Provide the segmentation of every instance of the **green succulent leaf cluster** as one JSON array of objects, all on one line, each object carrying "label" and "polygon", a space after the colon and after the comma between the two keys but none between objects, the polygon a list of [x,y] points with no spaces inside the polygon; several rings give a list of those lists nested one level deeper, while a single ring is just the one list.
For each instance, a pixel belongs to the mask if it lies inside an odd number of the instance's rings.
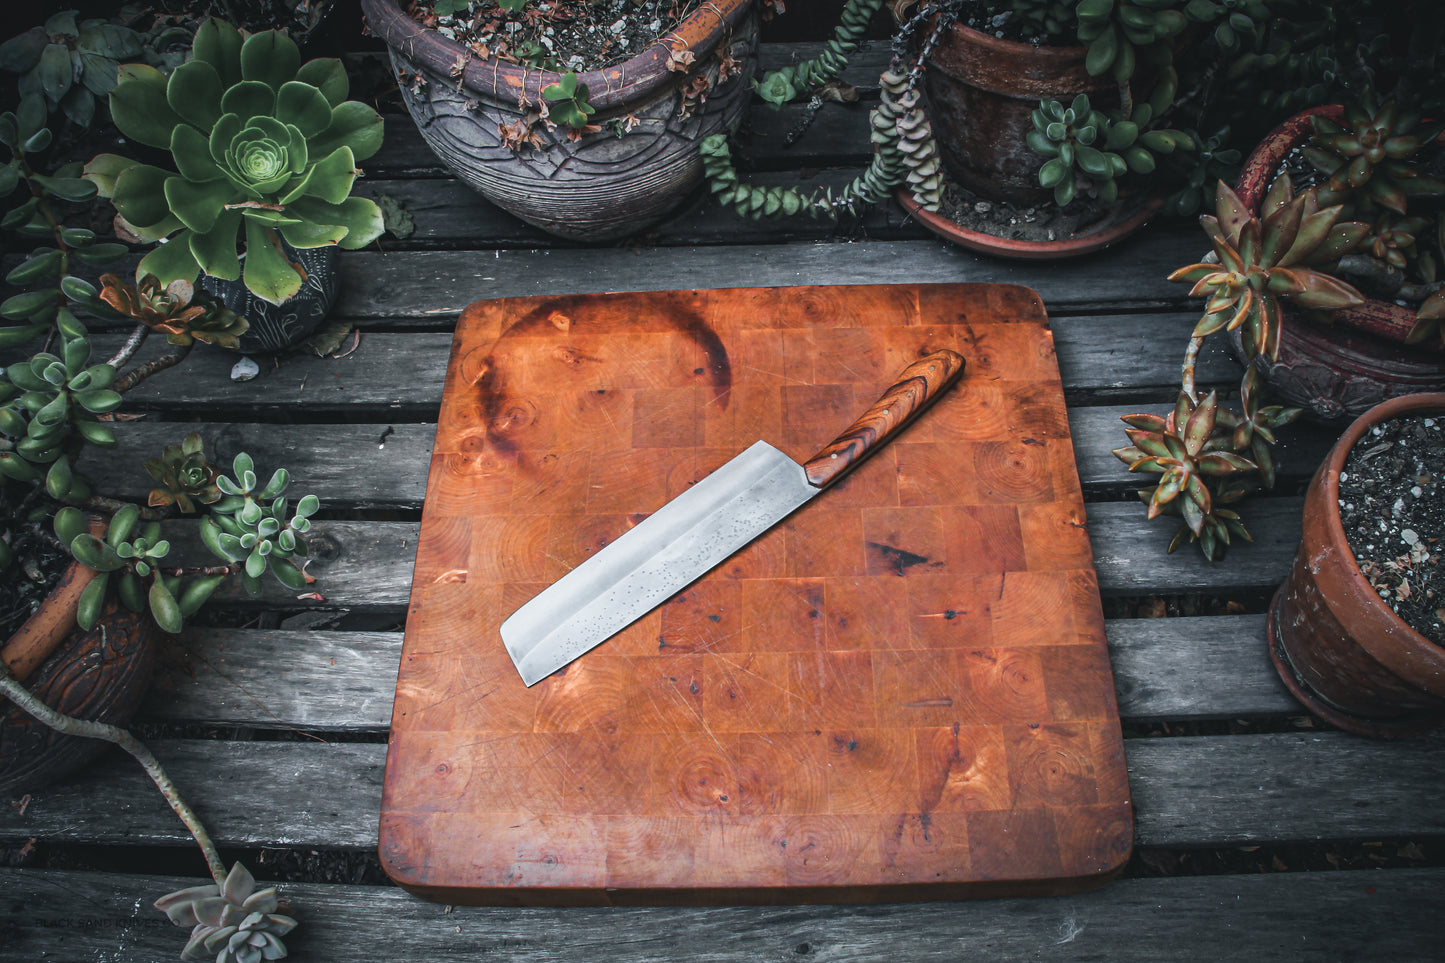
[{"label": "green succulent leaf cluster", "polygon": [[43,25],[34,27],[0,44],[0,69],[19,74],[18,89],[21,97],[36,95],[41,96],[50,113],[59,110],[79,127],[89,127],[94,119],[95,98],[107,96],[115,84],[120,60],[141,55],[143,48],[142,36],[130,28],[98,19],[77,20],[77,10],[64,10],[51,15]]},{"label": "green succulent leaf cluster", "polygon": [[178,445],[165,445],[160,458],[146,460],[142,467],[161,486],[148,493],[149,507],[164,507],[173,505],[186,514],[197,512],[197,504],[209,505],[221,500],[222,493],[217,483],[218,470],[208,462],[201,436],[197,433],[191,433]]},{"label": "green succulent leaf cluster", "polygon": [[1181,390],[1174,409],[1165,417],[1146,413],[1124,416],[1130,445],[1113,451],[1132,471],[1161,475],[1158,484],[1139,492],[1151,520],[1165,514],[1182,517],[1182,522],[1167,550],[1172,553],[1186,542],[1197,542],[1206,558],[1214,562],[1222,558],[1233,538],[1253,540],[1238,513],[1228,507],[1257,489],[1273,487],[1275,475],[1271,446],[1275,441],[1274,429],[1296,420],[1302,411],[1275,406],[1259,407],[1261,380],[1257,366],[1251,363],[1242,387],[1243,414],[1221,406],[1213,390],[1197,401]]},{"label": "green succulent leaf cluster", "polygon": [[75,559],[97,572],[82,592],[77,607],[77,623],[88,630],[99,622],[109,590],[114,587],[116,595],[125,606],[135,612],[149,611],[156,624],[168,633],[180,633],[185,619],[199,609],[224,579],[223,573],[191,578],[163,570],[161,563],[170,554],[171,543],[163,537],[159,521],[141,521],[141,508],[127,502],[113,513],[102,537],[90,532],[82,512],[71,505],[58,510],[53,521],[56,533]]},{"label": "green succulent leaf cluster", "polygon": [[0,228],[11,230],[28,239],[49,241],[30,248],[22,260],[8,271],[4,281],[15,288],[29,288],[0,301],[0,316],[16,323],[0,329],[0,348],[22,345],[53,326],[68,337],[83,337],[87,329],[70,308],[77,303],[98,314],[109,314],[91,283],[70,273],[74,262],[100,267],[118,260],[129,251],[123,243],[101,241],[91,229],[66,224],[66,216],[74,204],[88,202],[96,196],[95,186],[82,178],[80,164],[66,164],[47,174],[34,167],[34,161],[54,143],[44,104],[39,94],[23,98],[16,110],[0,114],[0,144],[10,150],[10,161],[0,168]]},{"label": "green succulent leaf cluster", "polygon": [[596,109],[588,102],[589,93],[586,85],[580,82],[575,71],[567,71],[560,80],[543,88],[541,92],[543,97],[548,103],[548,117],[555,122],[576,130],[585,129]]},{"label": "green succulent leaf cluster", "polygon": [[837,77],[846,66],[850,57],[857,49],[871,21],[883,4],[883,0],[846,0],[833,34],[817,57],[768,72],[754,83],[754,87],[760,98],[775,110]]},{"label": "green succulent leaf cluster", "polygon": [[1030,38],[1067,38],[1074,31],[1075,20],[1074,8],[1078,0],[1013,0],[1010,4],[1010,23],[1015,26],[1022,36]]},{"label": "green succulent leaf cluster", "polygon": [[233,462],[234,477],[220,475],[214,480],[223,497],[211,506],[211,515],[201,523],[201,539],[214,554],[233,563],[241,563],[245,586],[253,596],[261,593],[261,578],[268,570],[286,587],[299,590],[305,587],[307,578],[293,559],[306,556],[308,549],[304,536],[311,528],[311,518],[319,511],[320,501],[312,494],[298,500],[293,513],[284,494],[289,482],[289,472],[279,468],[263,486],[260,482],[250,456],[244,452],[237,455]]},{"label": "green succulent leaf cluster", "polygon": [[1157,168],[1156,156],[1195,150],[1196,144],[1191,133],[1147,126],[1155,113],[1150,103],[1138,105],[1129,119],[1122,119],[1117,112],[1108,113],[1092,108],[1088,95],[1080,93],[1067,107],[1055,100],[1042,101],[1031,114],[1032,128],[1025,137],[1032,150],[1046,158],[1038,172],[1039,185],[1053,190],[1055,202],[1063,207],[1075,199],[1081,186],[1108,203],[1118,198],[1118,180],[1129,173],[1148,174]]},{"label": "green succulent leaf cluster", "polygon": [[268,31],[244,37],[232,26],[213,17],[197,30],[193,57],[168,76],[145,64],[124,64],[109,99],[113,119],[122,132],[139,143],[170,151],[175,172],[116,155],[102,153],[86,166],[85,176],[113,201],[123,226],[142,241],[164,241],[143,258],[137,275],[154,274],[164,285],[178,279],[193,281],[200,272],[229,281],[243,277],[247,288],[270,303],[281,303],[300,289],[305,273],[285,257],[279,239],[298,249],[334,245],[353,250],[372,242],[384,230],[380,208],[369,199],[350,196],[359,162],[373,155],[383,142],[381,117],[367,105],[346,99],[349,81],[339,60],[323,58],[301,64],[298,46],[281,31]]},{"label": "green succulent leaf cluster", "polygon": [[1121,84],[1133,78],[1141,48],[1156,47],[1179,35],[1188,25],[1189,19],[1181,9],[1180,0],[1080,0],[1075,7],[1078,40],[1088,47],[1084,66],[1092,77],[1108,73]]},{"label": "green succulent leaf cluster", "polygon": [[[1322,203],[1340,204],[1353,216],[1367,220],[1370,229],[1360,251],[1389,270],[1425,285],[1435,286],[1445,275],[1445,182],[1433,174],[1429,164],[1442,155],[1439,142],[1445,122],[1424,122],[1418,113],[1404,110],[1393,100],[1381,104],[1368,94],[1345,106],[1342,123],[1319,115],[1312,117],[1313,132],[1304,156],[1328,180],[1318,189]],[[1441,324],[1445,298],[1438,290],[1424,298],[1406,342],[1445,350],[1445,327]]]},{"label": "green succulent leaf cluster", "polygon": [[1418,115],[1403,111],[1392,101],[1375,107],[1367,98],[1347,105],[1342,123],[1317,115],[1311,119],[1314,133],[1303,153],[1313,166],[1328,178],[1328,183],[1319,189],[1322,205],[1351,201],[1362,210],[1381,209],[1405,216],[1411,198],[1445,196],[1445,181],[1427,175],[1416,160],[1423,146],[1433,142],[1445,127],[1445,121],[1426,125]]},{"label": "green succulent leaf cluster", "polygon": [[179,890],[155,901],[155,907],[165,913],[174,925],[192,928],[190,938],[181,955],[182,959],[212,958],[218,963],[257,963],[285,958],[288,952],[282,939],[298,925],[280,901],[275,887],[258,888],[255,879],[241,863],[234,863],[221,885],[211,884]]},{"label": "green succulent leaf cluster", "polygon": [[83,444],[112,449],[117,443],[110,426],[97,418],[118,408],[122,397],[112,389],[117,370],[108,363],[91,364],[91,346],[87,338],[64,338],[59,354],[41,351],[4,369],[0,387],[0,432],[7,440],[0,453],[0,476],[22,482],[42,482],[49,496],[60,501],[80,501],[91,496],[91,482],[73,467],[73,458]]}]

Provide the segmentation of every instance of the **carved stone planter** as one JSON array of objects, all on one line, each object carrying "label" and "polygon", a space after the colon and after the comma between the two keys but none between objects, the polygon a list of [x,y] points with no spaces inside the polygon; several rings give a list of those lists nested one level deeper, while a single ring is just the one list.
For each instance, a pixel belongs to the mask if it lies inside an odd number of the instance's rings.
[{"label": "carved stone planter", "polygon": [[[639,123],[621,136],[607,128],[571,141],[563,129],[536,131],[546,144],[541,148],[505,146],[500,128],[523,118],[523,105],[541,102],[541,89],[562,79],[559,74],[491,59],[477,60],[468,49],[410,19],[394,0],[361,0],[371,31],[387,43],[395,71],[424,80],[418,85],[402,84],[402,96],[425,141],[459,179],[494,203],[531,224],[570,240],[601,241],[636,233],[662,220],[688,197],[703,179],[698,144],[706,135],[734,132],[746,112],[755,67],[758,17],[751,0],[720,0],[704,4],[692,17],[640,55],[616,66],[577,75],[595,108],[594,123],[633,117]],[[689,71],[668,70],[668,59],[673,50],[691,50],[696,57]],[[687,95],[699,73],[709,84],[705,101]],[[728,77],[721,77],[722,53],[730,54]],[[456,76],[452,71],[459,62],[466,64]]]}]

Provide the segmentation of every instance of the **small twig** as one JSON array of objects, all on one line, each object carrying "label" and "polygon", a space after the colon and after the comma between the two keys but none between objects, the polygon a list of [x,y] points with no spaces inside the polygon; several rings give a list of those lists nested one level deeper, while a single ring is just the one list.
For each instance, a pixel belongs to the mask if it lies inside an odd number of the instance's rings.
[{"label": "small twig", "polygon": [[44,724],[64,734],[99,739],[119,746],[139,762],[173,810],[185,825],[201,849],[217,887],[223,887],[227,874],[224,864],[207,831],[191,808],[181,797],[177,788],[160,763],[147,747],[128,731],[107,724],[74,718],[51,709],[27,690],[0,663],[0,691],[23,710]]},{"label": "small twig", "polygon": [[146,339],[151,330],[146,324],[138,323],[126,341],[107,363],[112,367],[118,370],[130,360]]},{"label": "small twig", "polygon": [[122,394],[161,371],[178,364],[191,352],[194,342],[190,344],[175,346],[167,353],[135,368],[117,380],[113,386],[114,390]]}]

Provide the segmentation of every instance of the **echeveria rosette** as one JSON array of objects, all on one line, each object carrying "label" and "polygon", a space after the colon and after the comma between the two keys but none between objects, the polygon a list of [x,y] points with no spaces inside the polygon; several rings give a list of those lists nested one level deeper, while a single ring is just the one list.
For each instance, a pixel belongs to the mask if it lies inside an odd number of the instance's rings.
[{"label": "echeveria rosette", "polygon": [[[197,31],[192,58],[168,76],[144,64],[124,64],[109,100],[113,119],[124,135],[143,145],[170,150],[175,172],[116,155],[101,154],[86,167],[86,176],[115,204],[121,228],[144,241],[164,241],[142,259],[136,275],[153,274],[164,284],[179,279],[193,281],[200,272],[227,281],[243,277],[248,290],[278,305],[300,289],[305,273],[284,256],[281,238],[296,249],[336,245],[349,250],[364,247],[383,232],[381,209],[369,199],[350,196],[359,162],[373,155],[382,143],[382,120],[373,108],[347,99],[348,79],[340,61],[324,57],[301,64],[297,44],[279,30],[244,36],[228,23],[211,18]],[[245,252],[244,269],[238,254],[238,242]]]}]

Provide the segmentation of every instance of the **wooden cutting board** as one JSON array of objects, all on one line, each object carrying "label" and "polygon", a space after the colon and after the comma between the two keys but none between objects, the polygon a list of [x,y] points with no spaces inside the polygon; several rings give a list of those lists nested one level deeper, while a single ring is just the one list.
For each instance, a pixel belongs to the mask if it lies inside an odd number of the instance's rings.
[{"label": "wooden cutting board", "polygon": [[[1022,286],[965,284],[741,289],[507,299],[470,305],[456,331],[429,478],[390,739],[380,829],[380,856],[394,880],[415,894],[447,902],[520,904],[897,900],[1064,892],[1102,883],[1123,867],[1132,846],[1131,806],[1100,603],[1052,337],[1039,296]],[[497,627],[522,603],[760,437],[802,462],[847,427],[912,359],[943,346],[967,357],[966,376],[907,430],[837,486],[625,631],[528,690],[504,650]]]}]

